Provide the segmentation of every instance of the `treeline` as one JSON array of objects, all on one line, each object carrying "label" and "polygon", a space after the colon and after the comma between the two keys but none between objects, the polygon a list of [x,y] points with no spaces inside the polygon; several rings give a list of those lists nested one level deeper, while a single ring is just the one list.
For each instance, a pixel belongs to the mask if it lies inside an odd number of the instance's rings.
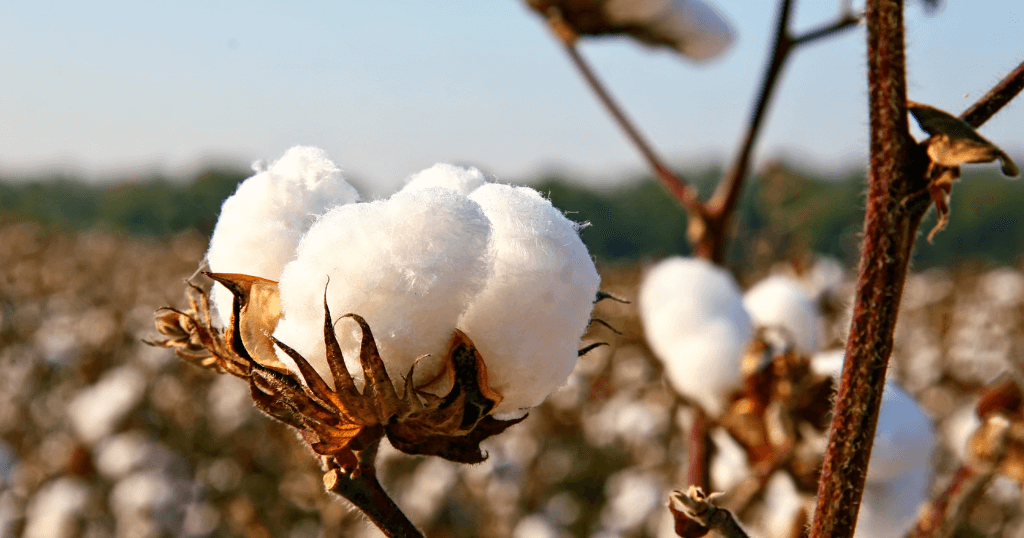
[{"label": "treeline", "polygon": [[[216,169],[203,172],[189,181],[174,181],[162,178],[104,186],[90,185],[66,177],[30,182],[0,180],[0,220],[33,220],[46,225],[75,229],[102,228],[128,234],[168,235],[192,229],[208,235],[212,230],[222,202],[251,171]],[[829,179],[816,178],[780,164],[768,167],[747,185],[735,219],[739,240],[733,241],[729,259],[742,270],[761,268],[783,259],[798,259],[812,252],[830,255],[852,265],[857,258],[864,203],[864,180],[862,172]],[[554,175],[529,182],[577,221],[591,223],[581,234],[594,256],[603,261],[631,260],[687,253],[687,216],[652,178],[641,178],[611,190],[593,190]],[[940,265],[955,266],[970,261],[1004,264],[1019,264],[1024,247],[1024,183],[1002,178],[995,169],[967,169],[963,180],[955,186],[950,225],[928,245],[922,236],[914,264],[919,269]],[[718,169],[685,175],[707,196],[719,176]],[[935,224],[932,212],[921,226],[925,234]]]}]

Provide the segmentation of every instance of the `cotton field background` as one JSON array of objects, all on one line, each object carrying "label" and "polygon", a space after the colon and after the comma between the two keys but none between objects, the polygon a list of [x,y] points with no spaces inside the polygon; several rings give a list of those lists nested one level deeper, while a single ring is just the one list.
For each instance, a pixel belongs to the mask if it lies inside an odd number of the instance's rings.
[{"label": "cotton field background", "polygon": [[[317,462],[290,429],[261,415],[252,405],[245,382],[186,365],[166,349],[147,346],[142,340],[154,337],[153,310],[164,305],[184,306],[183,281],[193,275],[207,248],[208,237],[189,232],[158,241],[97,231],[69,232],[7,219],[0,230],[0,536],[50,537],[266,537],[375,536],[379,534],[343,501],[324,492]],[[480,465],[459,465],[436,458],[406,456],[385,445],[378,460],[382,482],[401,507],[429,536],[542,538],[673,536],[667,492],[686,486],[687,437],[694,413],[649,346],[640,317],[640,283],[654,262],[600,264],[601,290],[631,302],[600,301],[594,314],[619,332],[595,323],[583,343],[609,342],[582,357],[567,382],[522,422],[483,444],[490,458]],[[931,269],[909,277],[889,377],[909,395],[906,414],[922,410],[935,439],[913,463],[924,463],[921,500],[938,495],[965,458],[967,438],[980,423],[973,413],[979,389],[1005,370],[1019,371],[1024,342],[1024,275],[1015,267],[964,266],[953,270]],[[751,290],[769,276],[796,284],[809,298],[822,327],[810,351],[825,361],[843,346],[854,274],[831,259],[820,258],[800,269],[784,262],[741,276],[735,292],[756,303]],[[1024,536],[1020,486],[1007,478],[995,478],[958,527],[958,536]],[[773,479],[740,518],[758,536],[782,536],[797,517],[802,491],[792,479]],[[713,430],[712,487],[727,491],[754,473],[728,432]],[[899,536],[907,529],[883,512],[861,536]],[[901,494],[869,479],[868,495],[880,490],[881,506],[895,513]],[[757,331],[759,315],[750,315],[750,331]]]}]

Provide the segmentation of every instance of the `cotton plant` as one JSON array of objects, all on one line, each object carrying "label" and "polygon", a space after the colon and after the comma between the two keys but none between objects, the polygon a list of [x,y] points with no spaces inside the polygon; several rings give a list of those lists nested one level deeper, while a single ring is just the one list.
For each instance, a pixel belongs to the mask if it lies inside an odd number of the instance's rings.
[{"label": "cotton plant", "polygon": [[189,310],[162,309],[157,315],[157,328],[166,338],[157,344],[172,348],[187,361],[246,379],[257,408],[297,429],[326,465],[325,486],[359,506],[380,527],[416,531],[375,482],[374,461],[377,444],[385,435],[393,447],[410,454],[436,455],[456,462],[475,463],[487,458],[479,443],[525,418],[524,411],[542,402],[556,388],[565,383],[576,362],[598,290],[600,278],[574,223],[535,190],[489,182],[479,170],[440,164],[412,176],[404,188],[389,198],[363,202],[322,150],[297,146],[247,180],[225,201],[207,253],[208,276],[218,283],[212,297],[193,285]]},{"label": "cotton plant", "polygon": [[780,274],[767,277],[750,288],[744,295],[744,305],[756,326],[781,332],[781,339],[802,354],[811,355],[819,351],[822,345],[824,333],[824,321],[813,296],[807,292],[805,286],[795,278]]}]

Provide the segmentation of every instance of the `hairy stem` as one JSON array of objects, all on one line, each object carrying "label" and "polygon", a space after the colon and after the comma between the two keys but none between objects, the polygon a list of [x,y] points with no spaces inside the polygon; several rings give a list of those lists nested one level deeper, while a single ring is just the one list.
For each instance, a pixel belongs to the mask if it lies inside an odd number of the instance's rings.
[{"label": "hairy stem", "polygon": [[744,182],[748,176],[754,149],[766,114],[783,68],[790,55],[797,47],[838,33],[856,25],[860,19],[850,13],[845,12],[835,21],[796,37],[791,36],[789,24],[793,0],[781,0],[776,25],[772,55],[765,69],[758,96],[741,145],[732,163],[707,204],[707,233],[693,246],[696,253],[721,265],[724,260],[730,222],[739,200]]},{"label": "hairy stem", "polygon": [[376,454],[376,443],[360,454],[358,470],[349,474],[337,468],[331,468],[322,476],[327,490],[346,499],[358,509],[389,538],[424,538],[423,534],[417,529],[388,495],[377,479],[373,460]]},{"label": "hairy stem", "polygon": [[962,119],[976,128],[983,124],[1024,89],[1024,61],[1010,73],[984,96],[961,115]]},{"label": "hairy stem", "polygon": [[920,188],[926,162],[909,133],[907,119],[902,0],[869,0],[867,7],[868,76],[870,105],[871,151],[868,194],[861,259],[852,323],[818,490],[817,503],[810,533],[811,538],[845,538],[853,536],[875,433],[900,300],[918,226],[929,204],[919,198],[910,204],[909,194]]}]

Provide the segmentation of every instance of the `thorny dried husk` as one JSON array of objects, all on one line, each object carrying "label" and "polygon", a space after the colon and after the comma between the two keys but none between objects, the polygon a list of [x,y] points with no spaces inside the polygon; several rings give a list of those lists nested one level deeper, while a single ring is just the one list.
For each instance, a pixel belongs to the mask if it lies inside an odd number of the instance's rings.
[{"label": "thorny dried husk", "polygon": [[[325,297],[324,338],[327,360],[335,385],[333,389],[299,353],[271,336],[281,316],[277,282],[241,274],[204,273],[233,292],[234,298],[230,323],[223,331],[212,326],[207,293],[190,283],[190,310],[185,312],[165,307],[156,313],[156,328],[166,339],[150,343],[174,349],[177,355],[190,363],[247,379],[254,404],[263,412],[297,429],[316,453],[333,459],[341,469],[351,472],[357,469],[357,452],[374,447],[385,434],[393,446],[408,454],[433,455],[461,463],[479,463],[487,457],[480,447],[480,442],[525,419],[499,420],[489,414],[503,397],[488,386],[486,364],[467,335],[455,329],[438,375],[428,381],[427,385],[450,387],[442,396],[425,390],[426,385],[414,386],[415,362],[407,376],[400,395],[385,368],[369,325],[357,314],[347,314],[341,318],[351,318],[362,330],[359,357],[365,380],[360,392],[345,364]],[[294,374],[276,357],[275,345],[295,362],[300,375]]]},{"label": "thorny dried husk", "polygon": [[1016,177],[1019,173],[1018,167],[1005,152],[978,134],[974,128],[965,121],[939,109],[924,104],[908,101],[908,109],[923,130],[931,136],[923,144],[929,160],[926,176],[929,191],[938,213],[938,221],[928,235],[928,241],[931,242],[935,234],[948,224],[949,202],[953,184],[960,176],[960,165],[968,163],[980,163],[1000,160],[1002,173],[1009,177]]}]

